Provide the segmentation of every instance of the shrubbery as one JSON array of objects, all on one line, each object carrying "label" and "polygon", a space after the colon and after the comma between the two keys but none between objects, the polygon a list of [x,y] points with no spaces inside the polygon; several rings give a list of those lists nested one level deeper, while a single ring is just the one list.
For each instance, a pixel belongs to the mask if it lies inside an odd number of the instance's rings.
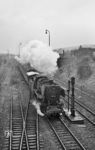
[{"label": "shrubbery", "polygon": [[84,64],[79,66],[77,72],[77,76],[78,74],[79,79],[83,80],[87,79],[92,75],[92,71],[90,66],[87,62],[87,64]]}]

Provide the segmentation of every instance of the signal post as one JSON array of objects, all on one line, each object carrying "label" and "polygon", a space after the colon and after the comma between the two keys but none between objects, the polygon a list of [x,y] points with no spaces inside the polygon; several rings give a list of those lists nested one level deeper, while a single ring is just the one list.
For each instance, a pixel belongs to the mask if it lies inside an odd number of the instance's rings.
[{"label": "signal post", "polygon": [[71,81],[72,89],[71,102],[71,116],[75,117],[75,98],[74,91],[75,87],[74,89],[75,83],[75,78],[73,77],[71,77]]},{"label": "signal post", "polygon": [[[64,109],[64,113],[67,118],[73,123],[78,124],[83,124],[84,122],[84,120],[80,115],[75,109],[75,77],[71,77],[71,80],[68,81],[68,91],[67,89],[68,95],[67,93],[68,98],[68,108],[66,109]],[[70,91],[71,89],[71,96],[69,96],[70,94],[69,95]],[[70,99],[71,101],[71,103],[69,103]]]}]

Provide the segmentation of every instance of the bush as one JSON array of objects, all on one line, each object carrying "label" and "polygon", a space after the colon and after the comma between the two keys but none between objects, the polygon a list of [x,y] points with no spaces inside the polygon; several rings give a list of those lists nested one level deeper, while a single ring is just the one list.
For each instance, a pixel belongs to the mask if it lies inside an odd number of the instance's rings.
[{"label": "bush", "polygon": [[88,65],[90,64],[83,64],[85,65],[81,65],[78,67],[77,74],[79,78],[79,79],[83,80],[87,79],[92,75],[92,71],[90,66]]}]

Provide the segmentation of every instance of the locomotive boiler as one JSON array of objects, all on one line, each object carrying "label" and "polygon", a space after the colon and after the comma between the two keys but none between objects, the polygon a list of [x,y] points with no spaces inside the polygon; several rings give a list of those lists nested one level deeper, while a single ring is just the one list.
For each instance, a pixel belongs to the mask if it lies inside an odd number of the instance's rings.
[{"label": "locomotive boiler", "polygon": [[33,96],[40,104],[40,108],[42,113],[44,113],[44,114],[49,116],[50,115],[56,115],[62,113],[64,105],[65,90],[55,83],[53,80],[46,76],[38,73],[32,73],[31,79],[32,81]]}]

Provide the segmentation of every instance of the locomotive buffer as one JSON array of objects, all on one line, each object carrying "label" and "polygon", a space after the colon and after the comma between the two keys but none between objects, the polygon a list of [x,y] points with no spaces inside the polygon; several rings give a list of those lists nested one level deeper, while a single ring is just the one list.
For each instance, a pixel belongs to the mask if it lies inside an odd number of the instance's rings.
[{"label": "locomotive buffer", "polygon": [[70,81],[68,81],[68,91],[67,89],[68,95],[68,109],[64,109],[64,113],[67,118],[73,123],[79,124],[83,124],[84,123],[84,119],[81,117],[77,111],[75,111],[75,99],[74,90],[75,82],[75,78],[73,77],[71,77],[71,84],[72,88],[71,101],[71,107],[69,110],[69,100],[70,96],[69,98],[70,86]]}]

